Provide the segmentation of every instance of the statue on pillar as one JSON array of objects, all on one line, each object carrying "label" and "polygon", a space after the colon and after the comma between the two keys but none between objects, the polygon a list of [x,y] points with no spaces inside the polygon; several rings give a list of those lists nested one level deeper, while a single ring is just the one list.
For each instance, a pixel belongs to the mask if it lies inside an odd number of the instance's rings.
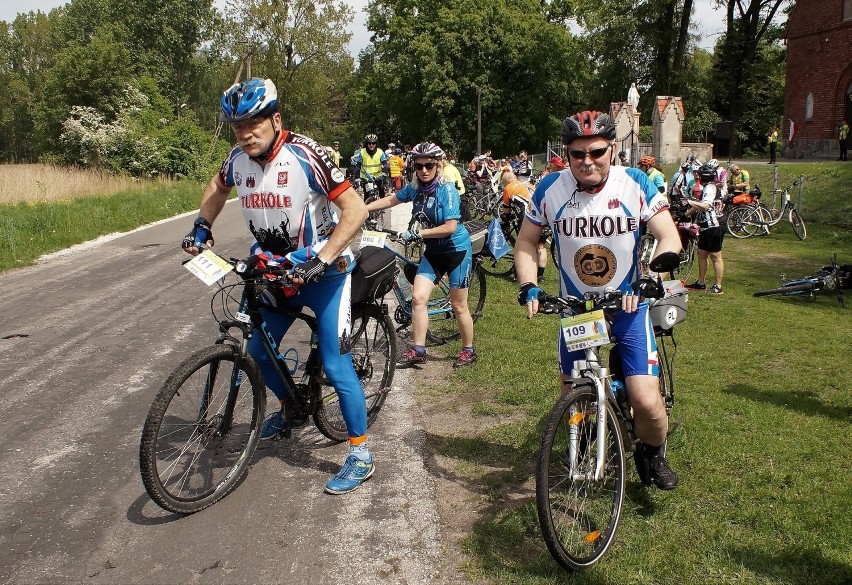
[{"label": "statue on pillar", "polygon": [[633,107],[633,114],[638,113],[638,108],[640,96],[635,81],[631,86],[628,92],[627,101],[629,105]]}]

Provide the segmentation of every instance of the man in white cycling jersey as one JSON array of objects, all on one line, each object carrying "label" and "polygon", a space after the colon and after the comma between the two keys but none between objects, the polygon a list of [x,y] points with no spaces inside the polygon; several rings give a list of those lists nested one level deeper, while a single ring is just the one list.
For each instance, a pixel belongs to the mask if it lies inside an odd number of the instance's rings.
[{"label": "man in white cycling jersey", "polygon": [[[536,283],[537,244],[543,227],[550,226],[556,243],[561,295],[583,296],[587,293],[603,293],[607,288],[624,291],[622,310],[612,311],[613,334],[618,341],[629,402],[632,407],[636,434],[641,442],[636,453],[637,470],[643,482],[669,491],[678,485],[678,476],[669,466],[664,455],[668,419],[659,389],[657,352],[646,300],[634,295],[631,284],[640,277],[637,251],[640,235],[640,224],[645,224],[658,241],[657,253],[681,251],[681,243],[665,197],[641,170],[611,164],[615,129],[609,116],[598,111],[583,111],[565,119],[562,128],[562,140],[569,165],[565,170],[546,175],[538,185],[529,204],[515,247],[515,260],[518,280],[521,284],[518,301],[526,306],[529,319],[535,315],[543,293]],[[568,380],[574,360],[583,358],[583,352],[569,352],[560,338],[559,361],[563,380]]]},{"label": "man in white cycling jersey", "polygon": [[[182,245],[186,252],[195,255],[205,246],[213,246],[212,225],[222,210],[232,189],[236,188],[246,224],[254,239],[251,249],[253,263],[261,268],[272,261],[291,267],[299,293],[280,300],[285,306],[296,309],[306,306],[317,316],[319,349],[325,375],[337,392],[349,436],[349,453],[341,469],[325,486],[327,493],[340,494],[354,490],[374,473],[373,457],[367,445],[367,417],[365,395],[353,365],[349,344],[351,328],[351,273],[355,261],[349,243],[367,218],[366,206],[323,147],[310,138],[285,130],[278,110],[277,89],[270,79],[252,78],[228,88],[222,96],[220,120],[230,124],[237,141],[217,174],[213,176],[203,193],[198,217]],[[273,413],[264,421],[260,434],[263,439],[277,438],[285,429],[285,387],[258,335],[253,335],[248,350],[260,367],[267,385],[281,402],[281,410]],[[277,341],[281,339],[295,319],[282,313],[262,310],[269,331]],[[339,217],[332,202],[341,210]]]}]

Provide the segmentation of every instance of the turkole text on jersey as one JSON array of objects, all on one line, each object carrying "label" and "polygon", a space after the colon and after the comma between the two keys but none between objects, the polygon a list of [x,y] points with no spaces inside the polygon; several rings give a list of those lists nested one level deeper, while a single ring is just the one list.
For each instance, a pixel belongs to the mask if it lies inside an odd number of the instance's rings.
[{"label": "turkole text on jersey", "polygon": [[272,208],[292,208],[291,197],[282,194],[271,192],[258,192],[240,196],[241,207],[245,209]]},{"label": "turkole text on jersey", "polygon": [[581,216],[554,220],[552,228],[555,233],[569,237],[592,238],[607,238],[637,231],[639,223],[637,218],[621,216],[603,216],[593,215],[588,217]]}]

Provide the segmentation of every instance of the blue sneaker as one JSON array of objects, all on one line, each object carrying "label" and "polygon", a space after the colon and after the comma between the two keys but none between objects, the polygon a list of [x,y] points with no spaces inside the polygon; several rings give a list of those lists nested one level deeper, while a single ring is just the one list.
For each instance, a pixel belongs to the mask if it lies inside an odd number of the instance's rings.
[{"label": "blue sneaker", "polygon": [[352,491],[356,489],[373,474],[375,468],[371,456],[369,462],[362,461],[353,455],[349,455],[346,459],[342,468],[325,486],[325,492],[332,494],[344,494]]},{"label": "blue sneaker", "polygon": [[260,439],[270,439],[278,436],[283,433],[286,427],[285,423],[284,412],[282,409],[267,416],[263,423],[260,434]]}]

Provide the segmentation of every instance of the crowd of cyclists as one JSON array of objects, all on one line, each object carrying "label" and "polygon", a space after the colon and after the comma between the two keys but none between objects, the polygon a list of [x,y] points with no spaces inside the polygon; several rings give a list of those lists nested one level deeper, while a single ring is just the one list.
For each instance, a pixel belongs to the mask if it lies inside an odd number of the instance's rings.
[{"label": "crowd of cyclists", "polygon": [[[548,257],[544,249],[544,234],[554,242],[560,294],[584,295],[615,287],[625,294],[622,309],[613,315],[614,333],[620,339],[628,392],[642,446],[636,462],[644,482],[673,490],[679,478],[665,461],[666,414],[660,401],[656,347],[650,325],[647,302],[632,287],[642,276],[637,254],[639,234],[646,229],[658,240],[657,253],[679,252],[682,246],[675,221],[695,221],[699,227],[699,279],[688,288],[703,290],[709,261],[713,262],[715,282],[708,292],[721,294],[722,273],[720,212],[725,202],[749,192],[749,173],[735,164],[726,169],[714,159],[703,164],[694,157],[687,158],[669,183],[652,155],[641,156],[637,168],[631,168],[623,151],[615,155],[615,127],[607,114],[587,110],[565,118],[562,129],[563,156],[552,155],[544,169],[536,171],[526,150],[500,160],[485,151],[467,163],[464,176],[441,146],[425,140],[413,147],[391,143],[380,149],[378,136],[370,132],[348,160],[341,157],[339,141],[327,147],[285,128],[278,110],[277,89],[270,79],[253,78],[233,85],[222,94],[220,120],[231,125],[237,143],[204,190],[197,218],[181,246],[192,256],[214,245],[213,225],[234,188],[252,239],[250,250],[256,266],[283,265],[292,269],[293,283],[285,295],[292,308],[309,306],[319,322],[319,346],[326,376],[337,392],[349,435],[349,450],[340,471],[325,484],[327,493],[343,494],[358,488],[375,470],[373,455],[368,446],[364,392],[354,371],[349,349],[351,274],[355,260],[350,244],[371,212],[410,201],[416,225],[403,234],[404,239],[423,243],[422,260],[413,284],[413,344],[396,359],[400,367],[425,364],[426,301],[438,280],[449,277],[452,305],[463,343],[455,367],[475,365],[479,358],[473,346],[473,324],[466,304],[471,272],[471,240],[463,224],[461,197],[484,183],[501,188],[500,224],[521,220],[514,255],[519,301],[531,319],[536,313]],[[261,438],[279,437],[285,424],[283,389],[272,384],[269,390],[281,400],[281,410],[270,415],[262,426]],[[283,337],[293,321],[271,313],[264,316],[278,338]],[[258,342],[248,348],[266,375],[270,360]],[[574,357],[560,344],[560,371],[567,377]],[[368,203],[359,186],[373,181],[380,192]],[[265,379],[276,380],[273,371]]]}]

